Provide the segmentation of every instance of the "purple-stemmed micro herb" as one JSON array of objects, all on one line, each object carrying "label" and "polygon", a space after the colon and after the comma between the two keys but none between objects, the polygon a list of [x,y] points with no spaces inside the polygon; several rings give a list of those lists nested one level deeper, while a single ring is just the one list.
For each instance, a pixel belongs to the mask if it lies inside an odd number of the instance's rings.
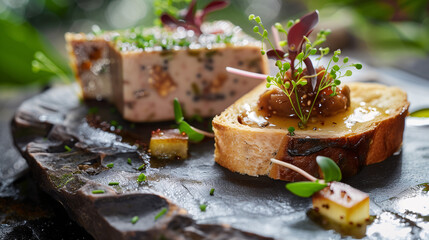
[{"label": "purple-stemmed micro herb", "polygon": [[[351,71],[345,68],[354,67],[358,70],[362,68],[362,64],[348,64],[348,57],[343,59],[342,64],[338,63],[341,50],[336,50],[325,68],[317,73],[310,58],[311,55],[315,55],[319,52],[320,56],[316,60],[320,61],[321,58],[329,53],[329,48],[315,48],[319,45],[326,41],[326,36],[330,34],[330,30],[322,30],[318,33],[315,41],[311,42],[308,37],[313,31],[319,20],[319,15],[317,10],[316,10],[295,21],[289,21],[285,30],[281,23],[276,23],[272,28],[274,43],[268,38],[268,32],[265,28],[260,17],[253,14],[249,15],[249,21],[255,21],[257,25],[252,30],[262,38],[261,45],[261,54],[266,54],[269,59],[276,60],[276,66],[279,71],[275,76],[266,76],[267,84],[267,88],[273,85],[281,89],[288,98],[297,117],[301,120],[298,125],[301,128],[305,128],[320,92],[327,88],[331,88],[332,92],[331,96],[335,96],[337,86],[341,84],[340,78],[353,75]],[[297,104],[302,96],[299,97],[298,88],[306,85],[310,81],[314,98],[308,111],[304,113],[300,104]],[[265,75],[252,73],[241,70],[227,67],[227,71],[232,73],[257,79],[261,79]],[[267,41],[271,49],[267,51],[264,50],[264,41]],[[286,35],[286,40],[280,41],[280,34]],[[296,97],[296,102],[292,100],[291,96]],[[318,76],[322,76],[318,84]],[[304,72],[304,64],[307,70]]]},{"label": "purple-stemmed micro herb", "polygon": [[182,27],[188,30],[194,31],[196,35],[202,35],[201,26],[205,19],[208,14],[214,11],[222,9],[230,4],[226,1],[219,0],[211,2],[198,12],[196,9],[196,0],[192,0],[192,1],[189,5],[188,9],[186,10],[184,15],[179,19],[176,18],[167,13],[163,13],[160,18],[163,25],[173,29],[178,27]]}]

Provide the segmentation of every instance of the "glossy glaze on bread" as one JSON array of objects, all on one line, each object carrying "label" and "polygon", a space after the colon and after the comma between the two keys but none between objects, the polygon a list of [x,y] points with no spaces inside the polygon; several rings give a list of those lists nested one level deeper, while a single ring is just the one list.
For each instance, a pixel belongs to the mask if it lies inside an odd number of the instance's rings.
[{"label": "glossy glaze on bread", "polygon": [[[369,83],[350,83],[351,95],[351,108],[343,115],[315,121],[308,126],[305,130],[301,130],[296,126],[297,120],[285,119],[283,124],[277,122],[281,121],[276,118],[276,124],[262,124],[256,120],[252,123],[252,119],[262,119],[253,113],[259,97],[266,89],[264,84],[259,86],[240,99],[212,121],[215,134],[215,162],[233,171],[254,176],[267,175],[272,178],[290,181],[302,180],[299,175],[283,167],[271,163],[269,159],[273,157],[294,164],[315,176],[319,175],[317,165],[315,161],[316,156],[321,155],[329,157],[338,163],[344,175],[348,176],[356,174],[362,166],[383,161],[399,149],[402,142],[405,118],[408,114],[409,103],[405,92],[398,88]],[[294,136],[288,135],[287,126],[293,126],[297,129]],[[247,122],[240,121],[240,117],[252,115]],[[368,114],[362,116],[362,112]]]}]

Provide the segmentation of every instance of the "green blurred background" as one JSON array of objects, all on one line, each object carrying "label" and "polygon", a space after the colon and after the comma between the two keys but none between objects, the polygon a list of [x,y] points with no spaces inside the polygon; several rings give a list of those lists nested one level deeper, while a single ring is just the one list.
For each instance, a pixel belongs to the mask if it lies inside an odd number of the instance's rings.
[{"label": "green blurred background", "polygon": [[[341,47],[346,53],[374,66],[388,65],[414,72],[428,79],[424,70],[429,66],[429,5],[427,0],[313,0],[231,0],[230,6],[225,10],[211,14],[209,19],[226,19],[238,25],[251,34],[252,24],[248,22],[247,17],[250,13],[260,15],[266,25],[297,18],[309,11],[319,9],[321,16],[320,27],[331,28],[333,33],[328,42],[331,48]],[[32,73],[31,62],[36,51],[42,51],[67,73],[71,75],[65,50],[64,33],[69,31],[78,32],[91,32],[91,27],[95,24],[106,30],[121,29],[139,25],[152,26],[155,18],[153,0],[25,0],[0,0],[0,87],[45,86],[57,78],[52,74],[44,72]],[[210,1],[199,0],[199,7],[203,6]]]}]

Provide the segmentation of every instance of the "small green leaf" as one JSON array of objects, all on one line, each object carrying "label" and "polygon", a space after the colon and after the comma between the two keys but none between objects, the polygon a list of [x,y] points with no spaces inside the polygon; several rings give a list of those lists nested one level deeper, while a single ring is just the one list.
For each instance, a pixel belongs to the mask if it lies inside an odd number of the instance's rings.
[{"label": "small green leaf", "polygon": [[174,101],[174,110],[175,120],[177,124],[180,124],[184,119],[181,107],[179,102],[177,98],[175,98]]},{"label": "small green leaf", "polygon": [[263,31],[263,37],[265,37],[265,39],[268,35],[268,33],[266,29]]},{"label": "small green leaf", "polygon": [[138,223],[136,222],[140,219],[139,218],[138,216],[134,216],[131,220],[132,225],[133,224]]},{"label": "small green leaf", "polygon": [[295,128],[292,126],[288,128],[288,133],[289,131],[290,136],[294,136],[295,135],[294,130],[295,132]]},{"label": "small green leaf", "polygon": [[138,182],[142,182],[146,181],[146,175],[143,173],[142,173],[138,176],[137,181]]},{"label": "small green leaf", "polygon": [[343,63],[347,63],[349,59],[350,58],[346,57],[343,59]]},{"label": "small green leaf", "polygon": [[316,160],[323,173],[324,178],[325,182],[337,181],[341,181],[342,176],[341,171],[337,164],[330,158],[322,156],[318,156],[317,155]]},{"label": "small green leaf", "polygon": [[286,46],[287,45],[287,41],[279,41],[279,45],[282,47]]},{"label": "small green leaf", "polygon": [[301,61],[304,56],[304,54],[305,53],[301,52],[297,55],[296,59]]},{"label": "small green leaf", "polygon": [[200,210],[203,212],[205,212],[207,207],[207,205],[205,204],[201,204],[200,206]]},{"label": "small green leaf", "polygon": [[345,74],[345,76],[352,76],[352,71],[351,70],[347,70]]},{"label": "small green leaf", "polygon": [[277,30],[279,30],[283,29],[283,27],[280,23],[276,22],[278,23],[274,23],[276,24],[274,25]]},{"label": "small green leaf", "polygon": [[259,32],[259,28],[260,27],[256,26],[253,28],[253,31],[256,32],[254,33]]},{"label": "small green leaf", "polygon": [[248,18],[249,20],[250,21],[254,19],[255,17],[255,15],[254,14],[250,14]]},{"label": "small green leaf", "polygon": [[317,49],[313,48],[312,50],[311,48],[310,55],[315,55],[317,53]]},{"label": "small green leaf", "polygon": [[199,142],[203,140],[204,139],[204,135],[199,133],[192,129],[190,125],[187,122],[183,121],[179,123],[179,127],[178,127],[181,133],[186,133],[189,139],[190,140],[194,142]]},{"label": "small green leaf", "polygon": [[211,188],[210,193],[211,196],[215,195],[214,194],[215,189],[213,188]]},{"label": "small green leaf", "polygon": [[332,97],[337,95],[336,90],[336,85],[332,85],[331,90],[332,88],[332,93],[329,95]]},{"label": "small green leaf", "polygon": [[163,216],[167,211],[167,208],[162,208],[159,213],[155,216],[154,220],[156,220]]},{"label": "small green leaf", "polygon": [[289,20],[287,24],[287,27],[290,28],[295,22],[296,21],[290,20]]},{"label": "small green leaf", "polygon": [[286,184],[286,188],[294,194],[301,197],[309,197],[313,195],[315,193],[321,190],[327,186],[327,184],[323,184],[316,182],[297,182],[293,183],[290,183]]},{"label": "small green leaf", "polygon": [[337,79],[335,80],[334,81],[335,86],[336,85],[340,85],[341,83],[341,81]]},{"label": "small green leaf", "polygon": [[65,145],[64,148],[68,153],[69,151],[70,153],[71,149],[69,146]]},{"label": "small green leaf", "polygon": [[341,68],[337,65],[334,65],[333,68],[335,71],[339,71],[340,69]]},{"label": "small green leaf", "polygon": [[332,59],[335,63],[339,61],[339,58],[338,57],[334,55],[332,58]]},{"label": "small green leaf", "polygon": [[255,20],[257,23],[261,23],[261,19],[258,15],[256,18],[255,16]]},{"label": "small green leaf", "polygon": [[362,64],[354,64],[354,66],[357,67],[355,68],[359,70],[362,69]]},{"label": "small green leaf", "polygon": [[114,167],[114,163],[110,163],[106,165],[108,168],[113,168]]}]

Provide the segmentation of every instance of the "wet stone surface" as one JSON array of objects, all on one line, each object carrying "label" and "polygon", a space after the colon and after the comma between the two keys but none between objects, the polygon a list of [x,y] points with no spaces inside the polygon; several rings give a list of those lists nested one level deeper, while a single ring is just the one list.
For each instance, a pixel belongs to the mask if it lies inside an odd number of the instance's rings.
[{"label": "wet stone surface", "polygon": [[[262,239],[266,238],[285,239],[340,239],[344,236],[332,230],[325,230],[306,215],[311,206],[311,200],[294,196],[285,189],[285,183],[264,177],[251,177],[233,173],[215,164],[213,160],[214,141],[207,140],[197,145],[190,145],[190,158],[182,161],[152,161],[146,151],[151,131],[160,128],[169,128],[173,123],[132,124],[122,120],[117,112],[105,103],[80,103],[71,87],[57,87],[35,97],[22,104],[15,115],[13,123],[13,135],[17,146],[29,163],[35,182],[66,208],[70,215],[93,236],[100,239],[154,238],[163,237],[170,239],[201,239],[205,237],[212,239]],[[427,204],[429,197],[427,190],[427,166],[429,146],[427,139],[429,128],[407,126],[402,151],[381,163],[366,167],[354,177],[344,180],[349,184],[370,194],[371,202],[371,214],[375,217],[361,237],[384,239],[407,238],[412,239],[429,238],[428,213]],[[136,179],[143,172],[147,177],[147,181],[140,183]],[[159,218],[154,218],[164,207],[168,212]],[[135,225],[130,222],[135,215],[140,219]],[[200,204],[207,204],[206,212],[200,210]],[[103,194],[93,194],[93,190],[104,190]],[[109,182],[119,182],[118,186],[109,186]],[[214,196],[209,195],[211,187],[215,189]],[[112,169],[106,166],[113,162]],[[0,208],[0,219],[4,218]],[[226,223],[234,228],[225,227]]]}]

